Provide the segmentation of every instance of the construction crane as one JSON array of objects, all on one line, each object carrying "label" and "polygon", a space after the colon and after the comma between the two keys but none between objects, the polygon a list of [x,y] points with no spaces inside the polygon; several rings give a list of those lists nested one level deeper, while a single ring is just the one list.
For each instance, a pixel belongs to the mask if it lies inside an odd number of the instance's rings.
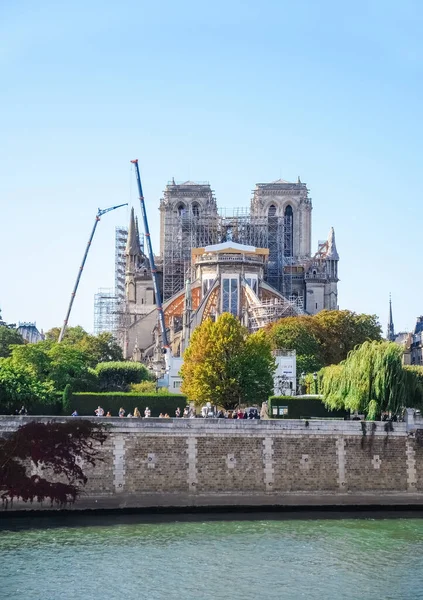
[{"label": "construction crane", "polygon": [[157,272],[155,265],[154,257],[152,249],[151,239],[147,217],[145,204],[137,159],[130,161],[135,167],[135,171],[137,182],[142,215],[144,227],[144,231],[147,244],[147,248],[153,280],[157,308],[162,336],[162,346],[165,353],[170,354],[170,347],[168,343],[163,309],[162,304],[160,291],[158,283]]},{"label": "construction crane", "polygon": [[58,341],[59,343],[63,340],[67,327],[69,318],[72,308],[75,297],[87,257],[96,229],[102,215],[114,210],[127,205],[127,203],[119,205],[104,209],[99,208],[96,216],[94,225],[85,251],[81,265],[79,269],[75,285],[72,292],[70,301],[64,322],[59,335]]}]

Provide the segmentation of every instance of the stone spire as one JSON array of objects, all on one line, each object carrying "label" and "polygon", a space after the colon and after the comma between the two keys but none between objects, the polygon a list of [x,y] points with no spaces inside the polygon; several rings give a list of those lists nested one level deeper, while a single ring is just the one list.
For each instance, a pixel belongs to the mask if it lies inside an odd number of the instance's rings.
[{"label": "stone spire", "polygon": [[395,333],[393,319],[392,310],[392,306],[391,295],[390,293],[389,300],[389,319],[387,329],[387,336],[386,336],[388,341],[395,341]]},{"label": "stone spire", "polygon": [[139,242],[138,229],[134,214],[134,209],[132,206],[128,233],[127,242],[125,253],[128,256],[142,256],[142,254]]},{"label": "stone spire", "polygon": [[327,259],[332,260],[339,260],[339,255],[337,251],[335,239],[335,234],[334,229],[335,228],[331,227],[328,237],[328,246],[326,256]]}]

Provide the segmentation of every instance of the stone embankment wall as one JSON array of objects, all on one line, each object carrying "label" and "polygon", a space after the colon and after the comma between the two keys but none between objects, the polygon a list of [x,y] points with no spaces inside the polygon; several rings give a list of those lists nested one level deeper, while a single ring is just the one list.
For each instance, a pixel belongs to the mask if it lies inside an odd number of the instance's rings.
[{"label": "stone embankment wall", "polygon": [[[364,505],[423,504],[423,446],[418,433],[404,423],[393,423],[393,431],[386,431],[385,423],[364,423],[353,421],[244,421],[216,419],[159,419],[103,419],[112,424],[109,436],[101,450],[101,459],[94,468],[88,466],[83,470],[89,479],[73,509],[99,508],[213,506],[292,505]],[[6,417],[0,419],[0,435],[13,430],[30,418]],[[27,505],[15,501],[12,509],[48,509],[50,503]]]}]

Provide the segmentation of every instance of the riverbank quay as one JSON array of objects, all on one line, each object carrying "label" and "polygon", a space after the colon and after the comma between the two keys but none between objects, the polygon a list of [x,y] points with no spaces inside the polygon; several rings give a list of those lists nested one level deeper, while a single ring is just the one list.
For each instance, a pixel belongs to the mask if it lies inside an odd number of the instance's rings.
[{"label": "riverbank quay", "polygon": [[[423,446],[420,435],[423,431],[411,421],[404,423],[321,420],[134,419],[94,418],[90,421],[110,424],[96,465],[82,465],[88,480],[75,504],[65,506],[67,510],[156,509],[267,507],[423,507]],[[75,421],[78,417],[16,417],[0,417],[0,436],[6,436],[27,422]],[[55,511],[48,501],[25,503],[14,500],[1,510],[5,514],[25,510]],[[46,472],[42,475],[55,482],[54,474]]]}]

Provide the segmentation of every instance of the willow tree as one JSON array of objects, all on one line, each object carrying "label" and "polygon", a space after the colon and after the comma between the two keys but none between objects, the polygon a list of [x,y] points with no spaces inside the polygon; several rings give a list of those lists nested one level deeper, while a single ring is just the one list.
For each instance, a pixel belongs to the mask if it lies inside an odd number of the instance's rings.
[{"label": "willow tree", "polygon": [[390,342],[380,342],[374,341],[364,343],[349,353],[347,359],[338,365],[325,368],[321,373],[320,389],[323,394],[325,404],[331,408],[344,408],[364,413],[372,420],[383,411],[388,411],[394,414],[398,414],[402,408],[410,404],[419,405],[423,404],[423,388],[413,371],[405,369],[402,364],[402,350],[400,346]]},{"label": "willow tree", "polygon": [[189,346],[184,354],[184,363],[181,369],[182,383],[182,391],[191,400],[199,404],[210,402],[223,408],[232,409],[242,404],[260,403],[268,398],[273,389],[273,375],[275,364],[271,352],[271,344],[263,330],[249,335],[247,329],[243,327],[237,318],[228,313],[223,313],[215,322],[209,319],[196,328],[191,338]]}]

